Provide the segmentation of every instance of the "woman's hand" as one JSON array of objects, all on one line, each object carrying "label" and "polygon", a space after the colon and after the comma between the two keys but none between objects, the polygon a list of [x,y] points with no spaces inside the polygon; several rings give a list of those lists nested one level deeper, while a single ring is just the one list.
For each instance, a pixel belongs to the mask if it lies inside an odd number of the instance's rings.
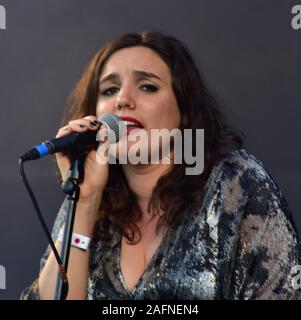
[{"label": "woman's hand", "polygon": [[[80,186],[80,195],[79,202],[83,203],[87,203],[94,199],[99,201],[108,179],[109,167],[108,163],[97,161],[97,151],[93,149],[87,155],[84,165],[85,171],[84,180]],[[102,136],[105,136],[107,130],[106,127],[100,124],[95,116],[87,116],[84,118],[70,121],[68,125],[59,129],[56,138],[62,137],[74,132],[85,132],[89,130],[96,131],[100,129],[102,133],[99,141],[103,141]],[[63,181],[67,179],[68,170],[70,169],[71,163],[70,157],[66,153],[60,152],[56,153],[56,158]],[[106,144],[102,144],[102,148],[106,148]]]}]

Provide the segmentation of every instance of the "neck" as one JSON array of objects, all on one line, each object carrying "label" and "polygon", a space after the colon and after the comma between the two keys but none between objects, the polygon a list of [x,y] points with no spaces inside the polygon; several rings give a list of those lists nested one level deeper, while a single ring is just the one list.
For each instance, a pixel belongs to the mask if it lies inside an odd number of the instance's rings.
[{"label": "neck", "polygon": [[142,211],[142,218],[141,222],[149,221],[150,217],[149,213],[147,211],[148,204],[150,200],[151,196],[159,178],[166,173],[172,168],[172,164],[153,164],[149,165],[123,165],[123,170],[129,185],[132,191],[137,195],[138,203]]}]

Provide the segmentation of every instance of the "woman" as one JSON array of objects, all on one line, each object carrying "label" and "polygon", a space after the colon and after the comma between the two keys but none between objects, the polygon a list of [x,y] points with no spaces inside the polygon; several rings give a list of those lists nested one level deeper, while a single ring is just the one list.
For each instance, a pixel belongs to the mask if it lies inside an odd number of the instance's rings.
[{"label": "woman", "polygon": [[[161,163],[151,164],[110,164],[97,162],[97,150],[90,150],[85,162],[85,177],[81,186],[74,227],[74,232],[94,240],[86,251],[72,246],[68,269],[69,291],[67,299],[296,299],[300,291],[294,290],[292,268],[300,264],[300,246],[295,227],[287,204],[276,184],[258,160],[243,149],[243,139],[241,134],[230,128],[202,80],[191,56],[183,44],[174,38],[163,33],[150,31],[137,34],[127,34],[106,45],[95,55],[71,96],[62,128],[58,132],[57,137],[69,134],[74,131],[81,132],[102,129],[97,119],[107,112],[123,117],[133,117],[149,138],[152,129],[205,129],[204,169],[201,175],[185,175],[186,164]],[[41,262],[41,272],[39,278],[22,293],[21,299],[53,299],[57,273],[57,265],[49,246]],[[64,226],[65,208],[63,203],[54,225],[52,237],[57,241],[59,231]],[[57,163],[64,181],[70,164],[68,154],[57,154]],[[173,160],[175,148],[166,156]],[[130,152],[133,142],[129,142],[126,152]],[[55,244],[60,249],[60,240]],[[197,146],[193,143],[194,152]]]}]

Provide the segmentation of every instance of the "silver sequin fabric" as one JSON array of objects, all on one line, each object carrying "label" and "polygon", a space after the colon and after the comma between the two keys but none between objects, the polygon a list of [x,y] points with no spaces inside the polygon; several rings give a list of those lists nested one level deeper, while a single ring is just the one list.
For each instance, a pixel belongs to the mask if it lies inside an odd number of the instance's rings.
[{"label": "silver sequin fabric", "polygon": [[[300,290],[293,285],[295,275],[292,271],[296,266],[301,265],[300,244],[294,222],[288,205],[281,190],[259,160],[244,149],[239,149],[230,153],[218,164],[214,166],[205,186],[202,205],[197,212],[185,212],[182,224],[176,228],[170,228],[166,233],[160,245],[148,265],[144,273],[131,292],[127,289],[120,267],[120,255],[121,235],[116,233],[110,241],[99,240],[94,242],[91,251],[87,293],[87,299],[92,300],[104,299],[109,300],[129,299],[136,300],[148,299],[153,300],[204,300],[220,299],[238,300],[261,299],[300,299]],[[39,300],[38,278],[32,284],[21,293],[21,300]],[[64,222],[65,208],[63,203],[55,221],[52,233],[53,240],[57,239],[59,229]],[[49,245],[41,260],[41,271],[50,252]]]}]

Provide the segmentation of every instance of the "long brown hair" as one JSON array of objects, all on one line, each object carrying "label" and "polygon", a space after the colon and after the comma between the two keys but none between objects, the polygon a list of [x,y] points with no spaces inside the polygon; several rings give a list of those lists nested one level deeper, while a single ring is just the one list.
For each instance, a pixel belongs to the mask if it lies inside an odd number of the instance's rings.
[{"label": "long brown hair", "polygon": [[[171,171],[160,178],[153,191],[149,205],[147,210],[154,216],[164,212],[159,218],[157,231],[163,226],[174,227],[182,221],[183,215],[189,205],[191,211],[195,211],[202,203],[204,186],[210,174],[213,165],[223,158],[230,152],[243,146],[244,136],[240,131],[229,126],[215,99],[206,86],[187,47],[181,42],[172,36],[160,31],[151,30],[138,33],[129,33],[121,36],[113,41],[106,43],[90,62],[82,77],[72,92],[68,100],[64,117],[61,125],[67,124],[70,120],[80,118],[89,115],[96,115],[96,108],[99,92],[99,80],[104,66],[112,54],[121,49],[136,46],[143,46],[151,49],[159,55],[169,68],[172,80],[172,86],[181,114],[181,122],[180,129],[204,129],[205,135],[205,145],[204,172],[199,175],[185,175],[186,164],[176,164]],[[134,211],[141,216],[141,212],[135,195],[129,187],[120,164],[110,165],[109,179],[103,195],[99,210],[99,219],[95,226],[95,237],[101,236],[107,238],[115,232],[120,232],[127,237],[129,242],[134,243],[135,235],[138,234],[139,241],[141,234],[139,229],[132,219]]]}]

